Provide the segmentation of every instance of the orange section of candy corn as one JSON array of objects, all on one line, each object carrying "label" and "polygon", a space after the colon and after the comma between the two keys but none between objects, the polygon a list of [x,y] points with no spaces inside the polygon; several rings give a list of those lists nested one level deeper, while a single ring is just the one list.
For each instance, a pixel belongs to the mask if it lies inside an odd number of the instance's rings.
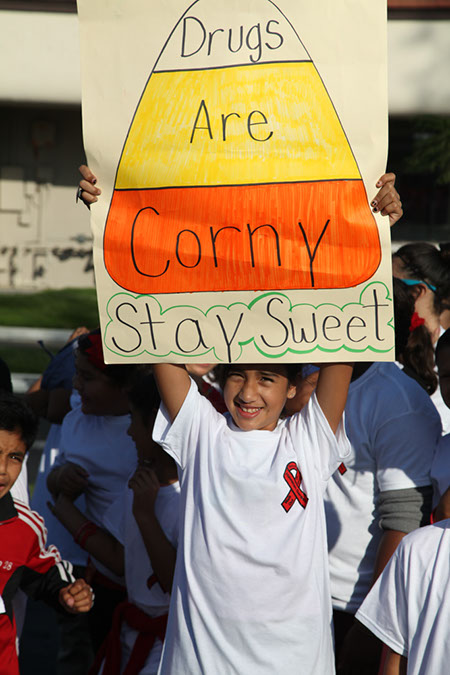
[{"label": "orange section of candy corn", "polygon": [[120,286],[137,294],[223,291],[343,288],[355,286],[369,279],[375,272],[382,258],[377,227],[368,204],[365,189],[361,179],[262,185],[130,190],[116,190],[113,196],[104,234],[104,259],[109,275]]}]

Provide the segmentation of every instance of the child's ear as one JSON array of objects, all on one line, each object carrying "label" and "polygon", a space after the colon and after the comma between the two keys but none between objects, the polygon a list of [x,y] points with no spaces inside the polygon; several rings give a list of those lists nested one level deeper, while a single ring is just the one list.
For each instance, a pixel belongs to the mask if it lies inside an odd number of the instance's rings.
[{"label": "child's ear", "polygon": [[427,288],[425,284],[417,284],[416,286],[412,286],[411,289],[411,293],[416,303],[417,299],[425,294],[427,290]]},{"label": "child's ear", "polygon": [[287,396],[288,399],[293,399],[295,396],[297,392],[296,391],[296,386],[294,385],[289,385]]}]

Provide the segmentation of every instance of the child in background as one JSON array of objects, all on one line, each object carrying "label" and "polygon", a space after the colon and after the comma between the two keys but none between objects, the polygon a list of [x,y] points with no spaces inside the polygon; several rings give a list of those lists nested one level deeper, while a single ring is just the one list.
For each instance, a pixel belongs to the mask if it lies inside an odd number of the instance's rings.
[{"label": "child in background", "polygon": [[71,533],[84,532],[84,548],[117,574],[125,576],[128,600],[116,608],[111,630],[97,657],[91,673],[122,673],[126,670],[127,674],[157,675],[165,630],[175,563],[178,536],[179,486],[175,462],[150,438],[160,399],[152,374],[138,377],[129,394],[132,421],[128,433],[136,444],[138,464],[122,497],[113,504],[105,515],[105,524],[109,531],[96,528],[73,504],[65,495],[59,495],[53,508],[54,513]]},{"label": "child in background", "polygon": [[[392,263],[394,276],[400,279],[407,286],[415,304],[415,310],[419,318],[424,320],[434,346],[445,330],[450,327],[450,243],[441,243],[438,248],[432,244],[424,242],[412,242],[401,247],[393,254]],[[444,435],[450,432],[450,410],[444,405],[439,388],[432,394],[432,399],[441,417]],[[427,349],[422,356],[427,358]]]},{"label": "child in background", "polygon": [[[442,520],[450,517],[450,432],[439,439],[438,446],[432,468],[432,473],[434,492],[435,520]],[[438,370],[440,391],[443,400],[448,409],[450,406],[450,328],[442,335],[437,344],[436,349],[436,365]]]},{"label": "child in background", "polygon": [[388,646],[388,653],[384,664],[383,675],[441,675],[448,672],[450,660],[449,626],[450,620],[450,520],[447,519],[412,532],[403,539],[381,575],[356,614],[356,618]]},{"label": "child in background", "polygon": [[[70,402],[73,378],[75,374],[75,353],[78,337],[89,332],[86,327],[78,327],[71,333],[66,344],[52,358],[42,375],[28,390],[25,400],[34,412],[51,423],[42,453],[31,499],[31,508],[41,514],[45,521],[48,534],[48,542],[55,545],[64,559],[71,561],[75,575],[84,578],[87,561],[87,553],[81,550],[67,531],[52,514],[47,505],[51,496],[47,487],[47,477],[59,452],[62,421],[71,408]],[[42,602],[28,602],[25,625],[20,644],[20,664],[22,675],[36,675],[36,659],[38,655],[41,671],[50,673],[56,671],[60,675],[76,675],[87,670],[93,658],[89,628],[89,615],[84,614],[75,616],[54,612]],[[78,507],[84,510],[84,495],[78,498]],[[38,643],[40,652],[36,654],[36,643]]]},{"label": "child in background", "polygon": [[223,376],[224,399],[230,415],[221,416],[199,392],[183,366],[156,363],[153,368],[163,403],[152,436],[179,464],[181,488],[180,536],[167,633],[160,670],[161,675],[190,675],[204,673],[238,673],[245,675],[301,672],[307,675],[327,675],[334,671],[323,495],[328,478],[347,455],[348,445],[341,423],[352,367],[345,364],[325,364],[321,369],[316,392],[304,410],[285,421],[280,419],[286,400],[294,397],[297,366],[267,364],[226,366]]},{"label": "child in background", "polygon": [[[450,659],[449,627],[450,623],[450,487],[449,434],[440,439],[432,470],[436,489],[436,499],[441,498],[434,512],[434,523],[405,537],[357,613],[356,618],[376,635],[388,648],[383,675],[433,675],[447,672]],[[448,407],[450,403],[448,383],[450,371],[450,329],[437,341],[436,360],[442,397]]]},{"label": "child in background", "polygon": [[[76,374],[74,380],[74,387],[80,395],[79,403],[64,419],[61,431],[60,452],[48,477],[48,488],[55,498],[61,493],[72,499],[84,492],[87,517],[100,527],[104,527],[104,515],[111,504],[123,494],[131,468],[135,465],[136,449],[127,432],[130,422],[128,397],[126,389],[135,370],[135,366],[121,365],[104,365],[100,334],[98,330],[80,337],[76,354]],[[115,575],[94,558],[95,572],[89,579],[96,595],[96,605],[89,617],[95,653],[109,630],[111,618],[115,605],[126,597],[124,579]]]},{"label": "child in background", "polygon": [[[441,435],[440,418],[428,395],[418,383],[406,375],[393,363],[383,362],[378,363],[362,362],[355,365],[345,410],[345,428],[351,444],[351,453],[345,464],[346,471],[335,472],[327,487],[325,506],[329,552],[330,577],[334,618],[337,671],[343,675],[352,673],[377,674],[382,645],[367,631],[361,632],[359,624],[354,622],[354,615],[404,535],[412,530],[429,523],[432,495],[430,470],[437,444]],[[396,355],[402,354],[407,341],[414,308],[413,301],[399,280],[393,280]]]},{"label": "child in background", "polygon": [[41,598],[56,606],[61,606],[69,612],[77,613],[89,611],[92,605],[92,591],[82,578],[75,581],[71,573],[71,564],[63,561],[55,547],[45,548],[46,532],[42,518],[23,503],[14,499],[9,493],[19,475],[27,451],[32,444],[36,435],[37,423],[33,414],[22,402],[11,395],[2,394],[0,398],[0,522],[1,526],[0,555],[0,675],[19,675],[16,645],[16,628],[12,605],[12,601],[18,588],[36,598]]}]

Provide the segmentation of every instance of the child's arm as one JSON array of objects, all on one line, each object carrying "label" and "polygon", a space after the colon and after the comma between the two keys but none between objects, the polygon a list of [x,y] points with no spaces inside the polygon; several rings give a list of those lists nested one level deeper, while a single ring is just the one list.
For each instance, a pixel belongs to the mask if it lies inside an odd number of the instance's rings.
[{"label": "child's arm", "polygon": [[407,658],[395,652],[388,647],[388,651],[387,656],[385,661],[382,675],[407,675]]},{"label": "child's arm", "polygon": [[343,414],[347,398],[347,395],[353,369],[353,363],[332,363],[328,364],[320,364],[320,371],[316,391],[317,400],[333,432],[336,433]]},{"label": "child's arm", "polygon": [[161,398],[168,412],[171,421],[173,422],[182,406],[190,388],[190,378],[184,365],[161,363],[152,365],[153,372]]},{"label": "child's arm", "polygon": [[129,482],[129,486],[133,491],[134,495],[133,506],[133,513],[142,536],[150,561],[153,571],[163,591],[170,592],[172,587],[176,558],[176,551],[165,535],[156,517],[154,507],[160,484],[154,471],[146,467],[139,467]]},{"label": "child's arm", "polygon": [[77,579],[75,582],[63,588],[59,592],[59,601],[66,611],[73,614],[84,613],[89,611],[93,604],[93,591],[84,579]]},{"label": "child's arm", "polygon": [[75,541],[85,550],[109,569],[115,574],[119,576],[124,576],[124,548],[122,544],[108,532],[98,527],[90,521],[72,502],[68,497],[61,493],[58,496],[54,504],[48,503],[49,508],[53,514],[74,537]]}]

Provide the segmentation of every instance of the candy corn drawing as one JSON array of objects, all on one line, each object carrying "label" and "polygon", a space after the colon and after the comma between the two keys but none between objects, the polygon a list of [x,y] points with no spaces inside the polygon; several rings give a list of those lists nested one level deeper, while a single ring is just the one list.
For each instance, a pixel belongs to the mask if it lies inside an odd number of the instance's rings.
[{"label": "candy corn drawing", "polygon": [[340,288],[355,286],[372,277],[382,259],[378,233],[355,158],[337,114],[315,66],[295,30],[275,4],[269,0],[234,1],[197,0],[187,9],[170,35],[147,82],[130,127],[120,159],[104,235],[104,261],[109,274],[119,286],[137,293],[168,293],[209,291]]}]

